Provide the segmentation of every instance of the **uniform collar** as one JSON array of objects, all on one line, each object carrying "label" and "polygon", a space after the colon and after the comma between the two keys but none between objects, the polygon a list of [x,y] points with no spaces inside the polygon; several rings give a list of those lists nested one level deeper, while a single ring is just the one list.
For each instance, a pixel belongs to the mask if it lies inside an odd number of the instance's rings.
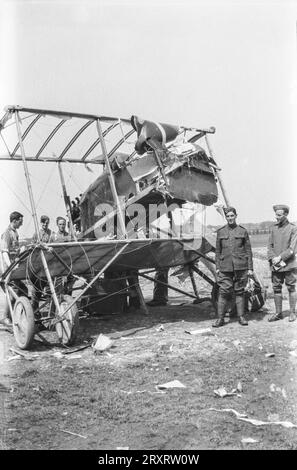
[{"label": "uniform collar", "polygon": [[279,223],[277,222],[276,221],[275,225],[280,227],[287,226],[285,225],[289,224],[289,220],[287,219],[286,219],[283,221]]},{"label": "uniform collar", "polygon": [[17,231],[16,227],[15,229],[10,223],[8,229],[13,230],[15,233]]}]

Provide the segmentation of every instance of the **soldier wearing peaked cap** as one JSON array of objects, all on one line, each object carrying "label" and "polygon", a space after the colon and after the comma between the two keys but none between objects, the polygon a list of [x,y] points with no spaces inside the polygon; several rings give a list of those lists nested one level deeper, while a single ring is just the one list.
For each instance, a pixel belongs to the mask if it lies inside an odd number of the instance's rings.
[{"label": "soldier wearing peaked cap", "polygon": [[253,275],[253,265],[251,245],[248,233],[246,229],[240,225],[236,224],[237,213],[235,207],[229,207],[224,209],[227,225],[223,226],[217,231],[216,250],[216,257],[217,283],[219,287],[218,308],[218,318],[212,327],[219,327],[224,325],[224,318],[228,302],[231,298],[234,289],[238,317],[240,325],[249,325],[244,316],[244,292],[248,279],[248,275]]},{"label": "soldier wearing peaked cap", "polygon": [[289,298],[290,312],[289,321],[296,321],[296,315],[295,310],[297,297],[296,290],[297,268],[296,251],[297,253],[297,227],[288,221],[289,206],[285,205],[274,205],[273,209],[275,213],[276,221],[270,232],[268,244],[268,260],[270,264],[272,275],[272,284],[274,293],[275,313],[267,321],[276,321],[282,319],[282,286],[285,281],[289,294]]}]

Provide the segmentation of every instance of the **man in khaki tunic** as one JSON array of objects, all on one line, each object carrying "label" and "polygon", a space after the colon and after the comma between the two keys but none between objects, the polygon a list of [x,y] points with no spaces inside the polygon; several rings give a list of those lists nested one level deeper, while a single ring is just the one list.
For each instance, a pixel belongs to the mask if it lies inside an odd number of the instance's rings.
[{"label": "man in khaki tunic", "polygon": [[[23,223],[23,215],[16,211],[15,211],[10,214],[10,223],[6,230],[1,236],[0,248],[1,254],[1,266],[3,273],[10,265],[18,256],[20,252],[19,239],[18,230]],[[7,299],[6,300],[3,313],[3,317],[1,323],[7,325],[11,325],[10,311],[9,306]],[[15,280],[13,283],[17,290],[17,295],[27,295],[27,288],[23,282],[19,280]],[[12,299],[12,304],[14,301]]]},{"label": "man in khaki tunic", "polygon": [[290,310],[289,321],[291,322],[296,320],[295,308],[297,295],[296,290],[297,268],[297,261],[295,255],[297,251],[297,227],[288,221],[289,206],[285,205],[275,205],[273,207],[275,214],[276,222],[272,227],[269,238],[268,247],[268,260],[271,268],[272,278],[272,284],[274,293],[275,313],[267,320],[271,322],[279,320],[283,318],[282,311],[282,286],[285,281],[289,294],[289,300]]},{"label": "man in khaki tunic", "polygon": [[229,207],[223,210],[228,224],[224,226],[217,231],[216,251],[215,262],[216,260],[217,282],[219,287],[218,308],[218,318],[212,327],[220,327],[224,325],[224,318],[228,302],[231,298],[234,290],[235,297],[238,320],[241,325],[249,325],[244,316],[245,307],[244,298],[244,294],[249,275],[253,276],[253,265],[251,245],[248,233],[246,229],[240,225],[236,224],[237,213],[235,208]]}]

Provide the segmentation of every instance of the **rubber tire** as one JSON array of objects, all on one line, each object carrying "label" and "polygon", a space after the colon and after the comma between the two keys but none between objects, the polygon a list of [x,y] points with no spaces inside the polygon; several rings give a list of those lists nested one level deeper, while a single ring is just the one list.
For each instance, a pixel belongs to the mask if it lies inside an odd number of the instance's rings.
[{"label": "rubber tire", "polygon": [[[29,299],[24,296],[20,296],[16,301],[14,305],[13,314],[13,329],[15,340],[17,344],[20,349],[30,349],[34,338],[35,328],[35,322],[33,310],[32,306]],[[21,320],[21,327],[26,322],[25,328],[22,328],[21,333],[18,324],[21,316],[24,316]]]},{"label": "rubber tire", "polygon": [[[60,342],[65,345],[72,345],[75,341],[77,336],[79,325],[79,314],[78,309],[75,303],[67,313],[67,318],[58,323],[56,323],[55,328]],[[62,307],[62,315],[63,313],[63,305],[67,306],[72,303],[75,299],[69,295],[63,294],[61,300],[60,307]]]}]

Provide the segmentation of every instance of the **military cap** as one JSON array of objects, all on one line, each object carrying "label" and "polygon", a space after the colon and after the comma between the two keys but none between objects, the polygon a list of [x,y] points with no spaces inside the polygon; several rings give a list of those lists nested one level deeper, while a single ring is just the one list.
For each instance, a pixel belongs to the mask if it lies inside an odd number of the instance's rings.
[{"label": "military cap", "polygon": [[223,210],[225,215],[227,215],[227,213],[232,212],[236,215],[237,215],[236,209],[234,207],[228,206],[230,207],[224,207]]},{"label": "military cap", "polygon": [[279,205],[275,205],[274,204],[273,209],[276,213],[277,210],[283,210],[287,215],[289,212],[289,206],[281,204],[277,204]]}]

